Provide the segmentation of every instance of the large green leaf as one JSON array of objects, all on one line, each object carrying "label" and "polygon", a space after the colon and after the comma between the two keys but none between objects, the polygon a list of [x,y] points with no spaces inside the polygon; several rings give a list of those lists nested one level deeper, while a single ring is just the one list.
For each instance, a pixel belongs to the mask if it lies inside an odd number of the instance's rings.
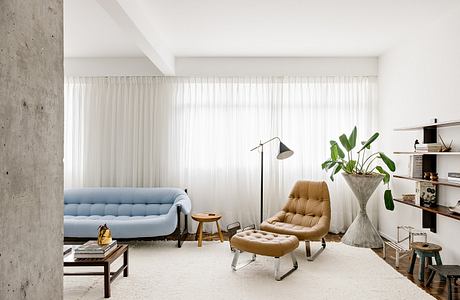
[{"label": "large green leaf", "polygon": [[356,146],[357,132],[357,127],[355,126],[350,135],[348,139],[350,145],[352,149]]},{"label": "large green leaf", "polygon": [[390,174],[384,170],[381,166],[377,166],[376,168],[378,171],[380,173],[384,175],[383,181],[386,185],[390,180]]},{"label": "large green leaf", "polygon": [[340,141],[342,145],[345,149],[348,152],[352,150],[352,148],[350,144],[346,135],[344,134],[342,134],[339,138]]},{"label": "large green leaf", "polygon": [[352,173],[354,168],[356,164],[356,161],[354,160],[350,160],[346,165],[344,169],[347,173]]},{"label": "large green leaf", "polygon": [[389,169],[390,171],[394,172],[396,168],[395,167],[395,163],[388,157],[382,152],[379,152],[380,157],[384,162]]},{"label": "large green leaf", "polygon": [[338,146],[337,144],[333,144],[330,149],[331,151],[331,157],[333,161],[337,161],[339,157],[338,150]]},{"label": "large green leaf", "polygon": [[394,205],[393,198],[391,190],[387,189],[389,190],[385,190],[384,195],[384,200],[386,209],[392,211],[394,210]]},{"label": "large green leaf", "polygon": [[329,159],[327,160],[321,164],[321,168],[324,170],[327,169],[325,170],[329,169],[328,167],[332,161],[332,160]]},{"label": "large green leaf", "polygon": [[337,147],[338,153],[340,158],[344,158],[345,156],[344,152],[342,150],[339,145],[338,145],[336,141],[332,140],[330,142],[331,146],[335,144],[337,145]]},{"label": "large green leaf", "polygon": [[379,134],[380,133],[374,133],[363,145],[362,147],[358,152],[362,151],[363,149],[367,148],[369,149],[371,144],[378,138]]},{"label": "large green leaf", "polygon": [[338,173],[342,168],[342,165],[341,164],[337,164],[335,168],[331,174],[330,177],[331,180],[334,181],[334,175]]}]

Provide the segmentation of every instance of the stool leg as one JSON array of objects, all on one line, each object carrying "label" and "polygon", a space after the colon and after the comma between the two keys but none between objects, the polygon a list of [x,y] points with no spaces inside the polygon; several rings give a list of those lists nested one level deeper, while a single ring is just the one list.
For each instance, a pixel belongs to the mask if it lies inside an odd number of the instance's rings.
[{"label": "stool leg", "polygon": [[414,250],[412,253],[412,257],[411,262],[409,266],[408,271],[409,274],[413,274],[413,270],[415,265],[417,255]]},{"label": "stool leg", "polygon": [[220,240],[221,242],[225,241],[223,239],[223,237],[220,226],[217,220],[216,222],[217,228]]},{"label": "stool leg", "polygon": [[[436,265],[442,265],[442,262],[439,252],[437,252],[434,254],[435,256]],[[444,276],[440,275],[440,279],[441,281],[445,281],[447,279]]]},{"label": "stool leg", "polygon": [[428,278],[425,284],[426,287],[429,287],[431,284],[432,280],[433,280],[436,273],[434,270],[430,270],[430,273]]},{"label": "stool leg", "polygon": [[202,247],[202,238],[203,232],[202,234],[203,228],[203,224],[201,221],[199,224],[198,232],[199,230],[198,235],[198,247]]},{"label": "stool leg", "polygon": [[400,257],[400,253],[397,249],[396,251],[395,260],[395,267],[398,268],[399,268]]},{"label": "stool leg", "polygon": [[447,277],[448,291],[448,300],[452,300],[452,285],[451,278],[449,277]]},{"label": "stool leg", "polygon": [[422,253],[420,256],[419,267],[419,278],[418,278],[420,282],[424,283],[425,264],[425,257]]}]

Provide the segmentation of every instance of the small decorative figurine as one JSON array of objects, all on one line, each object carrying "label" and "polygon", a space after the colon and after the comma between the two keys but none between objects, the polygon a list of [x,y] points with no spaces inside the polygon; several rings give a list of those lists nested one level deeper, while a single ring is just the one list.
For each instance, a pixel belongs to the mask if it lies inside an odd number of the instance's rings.
[{"label": "small decorative figurine", "polygon": [[438,179],[438,174],[435,172],[431,172],[430,179],[433,181],[437,181]]},{"label": "small decorative figurine", "polygon": [[431,174],[431,172],[424,172],[424,174],[423,178],[427,180],[430,180]]},{"label": "small decorative figurine", "polygon": [[441,152],[450,152],[452,150],[452,146],[453,140],[450,142],[449,146],[446,145],[441,136],[440,134],[439,137],[441,141],[442,145],[441,150]]},{"label": "small decorative figurine", "polygon": [[416,150],[416,145],[420,143],[419,142],[417,138],[414,143],[414,150]]},{"label": "small decorative figurine", "polygon": [[104,225],[100,225],[98,231],[98,239],[97,241],[99,245],[106,245],[111,243],[112,241],[112,237],[110,229],[105,223]]}]

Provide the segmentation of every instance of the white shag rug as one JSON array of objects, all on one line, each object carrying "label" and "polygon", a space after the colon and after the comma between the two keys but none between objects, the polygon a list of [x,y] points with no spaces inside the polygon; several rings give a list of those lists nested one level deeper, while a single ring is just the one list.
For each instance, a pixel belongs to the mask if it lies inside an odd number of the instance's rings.
[{"label": "white shag rug", "polygon": [[[129,266],[129,277],[119,276],[112,284],[112,299],[172,299],[216,299],[220,300],[253,299],[391,299],[435,299],[400,274],[369,249],[351,247],[341,243],[328,243],[326,250],[312,262],[307,261],[303,242],[295,252],[299,265],[297,270],[280,282],[274,280],[274,258],[259,256],[255,262],[235,272],[230,267],[233,255],[230,251],[228,242],[204,242],[203,247],[198,248],[196,242],[185,242],[182,248],[177,248],[175,242],[165,241],[130,243]],[[64,276],[64,299],[103,299],[103,277],[76,277]],[[281,266],[282,271],[289,269],[292,265],[289,256],[282,257]],[[240,262],[246,261],[250,256],[247,253],[240,255]],[[68,268],[67,271],[77,271],[78,268]],[[86,268],[78,270],[90,270]]]}]

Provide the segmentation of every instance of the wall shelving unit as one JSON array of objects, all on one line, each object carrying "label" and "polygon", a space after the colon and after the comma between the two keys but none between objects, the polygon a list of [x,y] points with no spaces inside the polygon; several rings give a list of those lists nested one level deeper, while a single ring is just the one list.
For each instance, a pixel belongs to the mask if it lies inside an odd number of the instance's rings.
[{"label": "wall shelving unit", "polygon": [[[454,219],[460,220],[460,215],[457,215],[450,212],[446,206],[439,205],[435,207],[427,207],[413,203],[415,202],[405,201],[398,199],[393,199],[397,202],[421,209],[422,211],[422,228],[428,228],[433,232],[437,232],[437,215],[440,215]],[[423,143],[437,143],[438,128],[460,126],[460,120],[454,120],[452,121],[431,123],[406,127],[394,129],[396,131],[406,131],[423,130]],[[460,152],[428,152],[422,153],[418,152],[398,151],[393,154],[410,155],[423,155],[423,160],[422,172],[437,172],[437,157],[460,155]],[[440,178],[436,181],[428,180],[406,176],[396,175],[392,176],[396,178],[421,182],[429,182],[441,186],[446,186],[460,188],[460,183],[449,181],[446,179]]]}]

